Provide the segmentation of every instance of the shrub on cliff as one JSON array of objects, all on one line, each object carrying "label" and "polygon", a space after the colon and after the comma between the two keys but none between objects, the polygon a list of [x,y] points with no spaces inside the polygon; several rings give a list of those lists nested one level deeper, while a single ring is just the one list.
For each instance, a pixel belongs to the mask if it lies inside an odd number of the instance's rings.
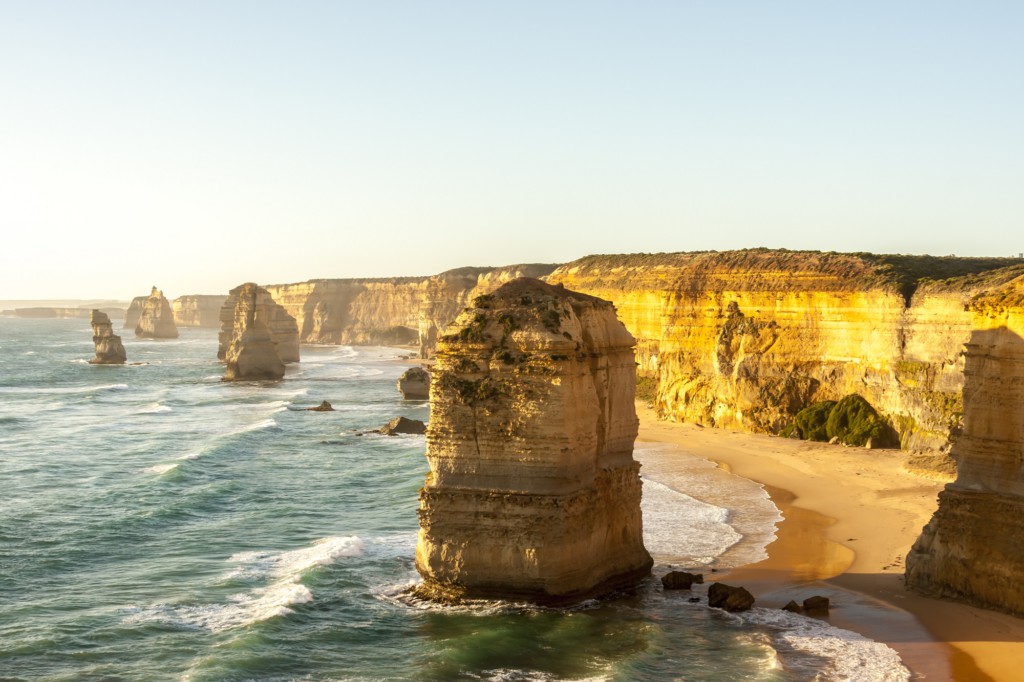
[{"label": "shrub on cliff", "polygon": [[870,438],[876,446],[886,447],[898,444],[898,438],[890,424],[860,395],[850,394],[838,401],[822,401],[811,405],[797,413],[792,424],[781,430],[781,435],[789,437],[795,433],[803,439],[825,442],[835,438],[847,445],[864,446]]},{"label": "shrub on cliff", "polygon": [[836,437],[842,442],[848,445],[863,446],[872,438],[878,445],[885,446],[892,444],[891,433],[893,429],[864,398],[856,394],[851,394],[840,400],[829,413],[826,425],[826,431],[829,439]]}]

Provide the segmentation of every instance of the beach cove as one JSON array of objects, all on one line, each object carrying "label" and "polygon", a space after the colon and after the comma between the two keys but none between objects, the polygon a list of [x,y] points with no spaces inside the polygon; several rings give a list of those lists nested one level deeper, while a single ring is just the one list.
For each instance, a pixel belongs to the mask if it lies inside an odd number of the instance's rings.
[{"label": "beach cove", "polygon": [[783,515],[775,540],[767,546],[768,559],[737,568],[720,577],[727,583],[746,586],[758,600],[757,606],[775,607],[816,594],[831,596],[833,608],[828,620],[833,625],[856,632],[894,648],[914,674],[929,679],[980,680],[1014,680],[1024,664],[1024,620],[950,601],[923,597],[903,589],[903,559],[936,508],[936,496],[944,484],[905,471],[905,452],[851,448],[658,421],[652,411],[637,403],[641,424],[638,442],[671,444],[677,451],[661,449],[654,460],[638,455],[649,475],[652,468],[686,467],[690,457],[711,460],[728,471],[762,484]]}]

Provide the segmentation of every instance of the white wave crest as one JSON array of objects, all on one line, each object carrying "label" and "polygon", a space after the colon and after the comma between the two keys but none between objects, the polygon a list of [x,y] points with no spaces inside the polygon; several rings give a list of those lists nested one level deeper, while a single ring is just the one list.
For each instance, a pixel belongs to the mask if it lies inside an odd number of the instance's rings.
[{"label": "white wave crest", "polygon": [[643,478],[643,492],[641,506],[643,518],[644,544],[651,553],[661,561],[694,565],[707,565],[743,538],[729,523],[729,513],[727,509],[702,502],[648,478]]},{"label": "white wave crest", "polygon": [[169,464],[163,464],[155,465],[142,470],[145,473],[153,473],[161,475],[178,468],[178,463],[171,463]]},{"label": "white wave crest", "polygon": [[828,660],[830,665],[814,679],[832,682],[907,682],[911,677],[896,651],[882,643],[871,640],[857,633],[832,626],[820,620],[780,610],[757,607],[740,615],[743,621],[770,627],[774,632],[774,636],[795,649]]},{"label": "white wave crest", "polygon": [[138,410],[135,414],[153,414],[168,413],[173,411],[173,408],[157,403],[153,403]]}]

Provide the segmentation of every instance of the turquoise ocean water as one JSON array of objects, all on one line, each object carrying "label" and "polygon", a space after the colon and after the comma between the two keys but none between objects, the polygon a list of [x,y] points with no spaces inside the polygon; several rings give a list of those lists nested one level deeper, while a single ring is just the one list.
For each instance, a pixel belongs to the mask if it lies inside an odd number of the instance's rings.
[{"label": "turquoise ocean water", "polygon": [[[394,382],[404,369],[394,348],[303,347],[303,358],[280,383],[222,383],[214,330],[183,330],[179,340],[143,341],[123,335],[132,367],[91,366],[91,331],[86,321],[0,318],[0,680],[716,680],[907,679],[892,650],[816,621],[759,608],[740,618],[688,601],[689,594],[663,593],[653,578],[634,594],[555,611],[501,602],[447,609],[408,601],[402,592],[418,579],[413,564],[418,489],[427,470],[423,436],[355,435],[400,415],[427,421],[428,405],[401,401]],[[732,565],[759,559],[778,515],[759,486],[735,477],[724,483],[699,467],[688,480],[646,480],[644,508],[647,543],[658,564]],[[735,509],[701,503],[701,485],[735,485]],[[302,412],[326,398],[337,412]]]}]

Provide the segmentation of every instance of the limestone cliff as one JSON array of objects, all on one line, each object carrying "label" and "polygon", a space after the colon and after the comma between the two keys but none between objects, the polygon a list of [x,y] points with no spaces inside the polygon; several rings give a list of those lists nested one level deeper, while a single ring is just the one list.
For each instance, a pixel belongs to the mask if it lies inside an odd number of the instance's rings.
[{"label": "limestone cliff", "polygon": [[451,322],[472,298],[518,276],[540,276],[551,272],[556,266],[533,264],[493,268],[463,268],[433,276],[380,279],[325,279],[293,284],[269,285],[265,289],[295,318],[302,343],[366,345],[419,345],[424,356],[432,352],[436,331]]},{"label": "limestone cliff", "polygon": [[141,316],[142,310],[149,296],[138,296],[133,298],[124,314],[123,323],[123,328],[134,330],[138,323]]},{"label": "limestone cliff", "polygon": [[93,338],[95,350],[95,357],[88,362],[92,364],[124,364],[126,360],[126,353],[120,337],[112,333],[113,326],[109,317],[106,313],[95,309],[91,311],[90,321],[93,331]]},{"label": "limestone cliff", "polygon": [[220,328],[220,311],[227,298],[223,295],[186,295],[174,299],[172,303],[173,316],[176,326],[183,327]]},{"label": "limestone cliff", "polygon": [[178,334],[170,304],[160,290],[153,286],[150,296],[144,301],[135,330],[136,336],[144,338],[177,338]]},{"label": "limestone cliff", "polygon": [[655,407],[662,418],[773,434],[791,421],[796,411],[813,402],[858,393],[893,421],[905,448],[927,450],[946,448],[961,419],[962,347],[969,334],[970,320],[964,304],[989,281],[978,274],[1022,263],[1015,259],[974,259],[755,250],[743,251],[588,257],[560,267],[546,279],[613,302],[627,328],[637,338],[639,372],[659,377]]},{"label": "limestone cliff", "polygon": [[[282,306],[278,304],[266,289],[253,283],[246,283],[231,290],[225,300],[220,310],[219,316],[221,329],[218,336],[218,360],[228,360],[231,345],[239,337],[254,326],[266,332],[273,346],[273,354],[283,364],[300,361],[298,329],[295,321]],[[262,331],[257,336],[262,344]]]},{"label": "limestone cliff", "polygon": [[418,593],[439,600],[481,597],[523,598],[546,603],[573,601],[629,584],[648,573],[652,562],[642,543],[639,466],[631,456],[638,425],[634,407],[635,377],[633,339],[618,320],[611,303],[530,279],[517,279],[474,301],[439,338],[431,386],[431,417],[427,435],[430,472],[420,495],[420,527],[415,564],[425,580]]},{"label": "limestone cliff", "polygon": [[952,453],[959,463],[957,480],[939,494],[939,507],[906,559],[906,585],[928,594],[950,597],[1024,616],[1024,486],[1024,276],[1000,287],[976,297],[970,305],[971,331],[964,366],[965,385],[963,391],[964,416],[963,433],[956,441]]}]

